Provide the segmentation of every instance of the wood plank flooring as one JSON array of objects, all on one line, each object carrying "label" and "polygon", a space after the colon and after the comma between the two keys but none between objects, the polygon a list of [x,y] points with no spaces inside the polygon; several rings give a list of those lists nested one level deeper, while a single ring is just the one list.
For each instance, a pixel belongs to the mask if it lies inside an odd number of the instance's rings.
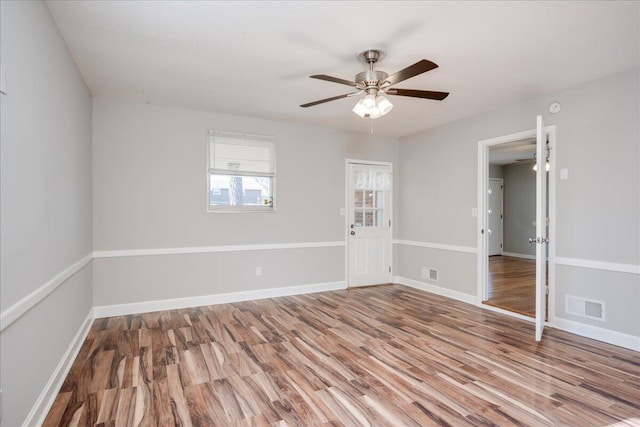
[{"label": "wood plank flooring", "polygon": [[96,320],[45,422],[45,426],[455,426],[640,426],[640,353],[547,328],[542,343],[535,343],[533,324],[497,314],[464,303],[398,285],[373,287],[101,319]]},{"label": "wood plank flooring", "polygon": [[489,271],[487,288],[488,294],[488,299],[483,303],[531,317],[535,317],[535,281],[536,269],[535,260],[526,259],[506,256],[491,256],[488,263]]}]

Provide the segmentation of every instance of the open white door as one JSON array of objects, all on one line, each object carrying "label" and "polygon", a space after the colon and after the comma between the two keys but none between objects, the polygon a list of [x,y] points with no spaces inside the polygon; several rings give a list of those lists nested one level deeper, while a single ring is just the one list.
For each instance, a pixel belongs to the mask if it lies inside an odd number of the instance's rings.
[{"label": "open white door", "polygon": [[390,266],[391,238],[390,218],[391,206],[391,165],[383,164],[371,164],[349,163],[348,168],[348,244],[348,287],[389,283],[391,278]]},{"label": "open white door", "polygon": [[546,169],[547,150],[546,133],[542,116],[537,116],[536,137],[536,162],[537,166],[536,177],[536,237],[535,239],[536,249],[536,330],[535,335],[536,341],[540,341],[542,337],[546,314],[546,259],[548,238],[547,233],[547,209],[546,205],[547,199],[546,194],[547,190]]}]

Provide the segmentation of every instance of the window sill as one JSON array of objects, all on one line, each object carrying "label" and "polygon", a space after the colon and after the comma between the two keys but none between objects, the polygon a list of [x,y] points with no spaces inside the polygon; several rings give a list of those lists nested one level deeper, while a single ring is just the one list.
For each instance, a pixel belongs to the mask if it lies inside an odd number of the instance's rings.
[{"label": "window sill", "polygon": [[275,213],[276,211],[275,207],[218,207],[214,208],[209,206],[206,213]]}]

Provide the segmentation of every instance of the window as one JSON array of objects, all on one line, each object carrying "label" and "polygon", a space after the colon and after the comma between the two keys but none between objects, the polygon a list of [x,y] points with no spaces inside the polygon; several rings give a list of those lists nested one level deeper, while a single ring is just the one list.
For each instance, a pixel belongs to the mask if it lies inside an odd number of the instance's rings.
[{"label": "window", "polygon": [[275,177],[275,142],[274,137],[210,130],[208,140],[208,210],[212,212],[235,211],[274,211]]},{"label": "window", "polygon": [[391,177],[387,167],[383,167],[371,165],[354,165],[352,170],[353,188],[353,223],[355,227],[386,227],[388,222],[385,216],[385,207],[387,195],[390,188]]}]

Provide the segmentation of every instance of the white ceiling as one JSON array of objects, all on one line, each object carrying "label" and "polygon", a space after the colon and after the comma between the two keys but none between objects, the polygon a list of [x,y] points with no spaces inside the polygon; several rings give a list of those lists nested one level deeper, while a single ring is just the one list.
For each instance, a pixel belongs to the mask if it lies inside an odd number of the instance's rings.
[{"label": "white ceiling", "polygon": [[536,149],[536,138],[528,138],[526,139],[520,140],[489,147],[489,164],[496,165],[505,165],[525,161],[533,162]]},{"label": "white ceiling", "polygon": [[[453,2],[350,2],[146,1],[47,1],[50,10],[93,96],[99,96],[305,123],[358,132],[369,132],[372,124],[377,134],[399,137],[516,102],[639,66],[639,2]],[[365,67],[355,59],[358,53],[370,47],[386,49],[387,55],[376,68],[392,73],[425,57],[441,67],[401,83],[397,87],[452,92],[443,102],[402,97],[390,97],[395,107],[387,116],[374,120],[360,118],[351,112],[355,98],[344,99],[304,109],[299,104],[349,92],[348,86],[307,78],[312,74],[326,74],[350,80]]]}]

